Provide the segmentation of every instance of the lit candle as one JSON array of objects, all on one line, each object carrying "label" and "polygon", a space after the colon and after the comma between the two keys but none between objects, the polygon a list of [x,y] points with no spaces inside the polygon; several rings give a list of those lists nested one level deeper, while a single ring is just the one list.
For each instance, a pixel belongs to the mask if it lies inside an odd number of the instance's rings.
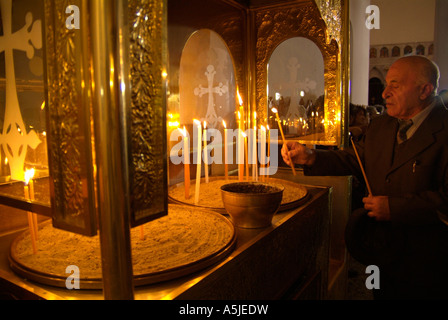
[{"label": "lit candle", "polygon": [[227,156],[228,158],[228,153],[227,147],[228,149],[227,142],[227,132],[226,123],[223,119],[224,135],[224,160],[225,178],[227,181],[228,177],[228,161]]},{"label": "lit candle", "polygon": [[207,136],[206,121],[204,121],[203,139],[204,147],[204,164],[205,178],[205,182],[207,183],[209,182],[208,167],[208,155],[207,140]]},{"label": "lit candle", "polygon": [[243,132],[242,134],[244,139],[245,160],[246,168],[246,179],[249,180],[249,171],[248,154],[248,150],[247,137],[246,133]]},{"label": "lit candle", "polygon": [[258,113],[254,112],[254,122],[253,141],[253,156],[252,158],[254,163],[253,164],[253,169],[252,176],[253,180],[257,181],[258,179],[258,165],[257,146],[257,122],[256,117],[257,119],[257,114]]},{"label": "lit candle", "polygon": [[262,179],[263,181],[266,174],[266,162],[267,164],[266,157],[266,153],[265,155],[266,149],[266,130],[264,126],[262,125],[261,124],[261,129],[259,133],[261,135],[260,138],[260,165],[262,168]]},{"label": "lit candle", "polygon": [[202,149],[201,151],[202,137],[202,130],[200,121],[199,121],[195,119],[193,121],[195,125],[196,123],[197,129],[197,136],[198,134],[197,141],[197,158],[196,177],[195,198],[195,204],[198,204],[199,200],[200,185],[201,173],[201,158]]},{"label": "lit candle", "polygon": [[241,114],[239,110],[238,113],[238,124],[239,122],[238,131],[237,145],[238,151],[238,171],[239,181],[243,181],[244,169],[244,150],[242,134],[243,133],[242,128],[242,123]]},{"label": "lit candle", "polygon": [[270,164],[270,128],[268,124],[267,126],[267,160],[266,167],[267,169],[269,162]]},{"label": "lit candle", "polygon": [[[37,253],[36,234],[36,228],[32,212],[27,212],[29,228],[30,233],[32,242],[33,253],[35,254]],[[34,175],[34,169],[30,169],[32,170],[28,170],[25,172],[25,176],[24,195],[26,200],[31,200],[30,192],[29,187],[29,183],[32,178]],[[34,190],[33,192],[33,199],[34,197]]]},{"label": "lit candle", "polygon": [[296,175],[296,170],[295,172],[294,164],[293,164],[289,154],[289,151],[286,144],[286,140],[283,132],[281,122],[279,117],[278,112],[276,108],[272,108],[272,110],[276,115],[276,119],[277,117],[278,124],[281,134],[283,142],[287,149],[287,155],[289,159],[290,165],[293,172],[293,175]]},{"label": "lit candle", "polygon": [[242,120],[243,112],[243,101],[239,93],[239,91],[237,88],[237,96],[239,101],[238,122],[238,136],[237,140],[238,154],[238,173],[239,181],[243,181],[244,171],[244,142],[242,134],[243,132],[243,118]]},{"label": "lit candle", "polygon": [[183,136],[183,146],[184,166],[184,181],[185,195],[185,199],[189,199],[190,195],[189,196],[190,190],[190,160],[189,145],[189,141],[187,132],[185,126],[184,126],[183,130],[179,130],[182,132]]}]

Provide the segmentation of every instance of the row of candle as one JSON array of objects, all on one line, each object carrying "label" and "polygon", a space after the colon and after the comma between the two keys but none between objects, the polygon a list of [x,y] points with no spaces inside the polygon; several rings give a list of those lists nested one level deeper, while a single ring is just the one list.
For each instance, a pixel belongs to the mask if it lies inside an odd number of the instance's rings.
[{"label": "row of candle", "polygon": [[[202,163],[202,152],[204,152],[204,161],[203,161],[205,176],[205,183],[209,183],[208,160],[207,127],[205,121],[203,127],[199,120],[194,119],[193,122],[197,130],[196,148],[197,148],[195,196],[195,203],[199,203],[200,186]],[[246,179],[249,180],[249,155],[248,136],[243,130],[240,124],[237,138],[238,156],[238,178],[241,182],[244,178],[244,172],[246,172]],[[190,161],[188,133],[184,125],[183,129],[178,128],[183,137],[183,151],[185,198],[189,200],[190,194]],[[252,177],[254,181],[258,181],[258,160],[257,137],[257,130],[255,123],[252,132],[252,144],[251,144],[253,159]],[[260,126],[261,134],[260,134],[261,155],[269,157],[270,151],[270,134],[269,127]],[[223,120],[224,134],[224,169],[225,179],[228,180],[228,166],[229,162],[228,155],[228,136],[226,123]],[[262,163],[263,167],[268,164]],[[266,143],[268,147],[266,154]]]}]

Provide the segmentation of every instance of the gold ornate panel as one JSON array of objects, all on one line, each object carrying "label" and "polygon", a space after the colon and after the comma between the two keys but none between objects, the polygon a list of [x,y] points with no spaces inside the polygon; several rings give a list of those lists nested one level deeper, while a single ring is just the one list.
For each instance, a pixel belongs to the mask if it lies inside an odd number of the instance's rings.
[{"label": "gold ornate panel", "polygon": [[[50,177],[50,189],[54,226],[93,236],[96,232],[95,196],[93,164],[91,116],[90,66],[89,62],[90,52],[87,2],[82,0],[70,1],[45,1],[45,40],[46,68],[47,120]],[[81,25],[79,30],[66,28],[66,8],[70,5],[76,5],[80,9]]]},{"label": "gold ornate panel", "polygon": [[[87,235],[95,235],[97,228],[96,217],[99,211],[117,211],[110,197],[116,197],[120,207],[129,212],[131,225],[135,226],[167,214],[166,113],[165,99],[166,91],[166,1],[148,0],[130,0],[124,3],[126,7],[125,17],[121,18],[118,7],[122,2],[107,2],[99,4],[91,0],[63,1],[45,1],[46,93],[47,97],[49,156],[52,214],[55,227]],[[71,29],[66,27],[67,14],[65,9],[70,5],[77,6],[79,10],[80,29]],[[93,9],[115,13],[113,17],[100,17]],[[102,47],[97,45],[107,37],[107,41]],[[107,28],[113,28],[113,33],[105,34]]]},{"label": "gold ornate panel", "polygon": [[130,0],[129,5],[130,45],[130,79],[131,85],[130,140],[130,191],[132,195],[131,202],[131,224],[135,226],[165,214],[167,210],[167,179],[166,175],[167,167],[166,110],[166,86],[167,68],[166,35],[167,31],[166,22],[166,1],[148,0]]}]

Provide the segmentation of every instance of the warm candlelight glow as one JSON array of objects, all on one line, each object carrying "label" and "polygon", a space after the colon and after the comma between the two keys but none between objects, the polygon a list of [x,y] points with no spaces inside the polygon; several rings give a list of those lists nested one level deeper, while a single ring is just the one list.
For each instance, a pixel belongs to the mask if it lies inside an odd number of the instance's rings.
[{"label": "warm candlelight glow", "polygon": [[34,168],[26,170],[24,175],[25,179],[25,184],[28,185],[30,180],[33,179],[35,172]]}]

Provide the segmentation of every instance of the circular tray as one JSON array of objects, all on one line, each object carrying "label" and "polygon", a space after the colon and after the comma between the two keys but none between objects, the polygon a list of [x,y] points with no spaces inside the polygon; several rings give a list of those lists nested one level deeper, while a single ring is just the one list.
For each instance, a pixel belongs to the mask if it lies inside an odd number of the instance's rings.
[{"label": "circular tray", "polygon": [[[224,184],[238,181],[238,177],[230,177],[226,180],[224,176],[209,177],[209,184],[205,183],[205,178],[201,178],[199,205],[194,205],[195,181],[197,180],[191,180],[190,185],[190,197],[186,201],[184,190],[184,182],[173,185],[168,188],[168,199],[173,203],[203,208],[215,211],[226,215],[227,213],[222,202],[220,187]],[[279,184],[284,186],[285,188],[283,195],[283,199],[278,212],[289,210],[298,207],[307,201],[309,194],[307,188],[300,184],[286,180],[274,178],[268,178],[263,181],[259,180],[261,182],[272,184]]]},{"label": "circular tray", "polygon": [[[131,229],[131,239],[134,280],[134,285],[138,286],[152,284],[163,281],[170,280],[196,272],[220,261],[232,251],[236,242],[236,233],[233,225],[227,218],[216,212],[185,206],[170,204],[168,215],[142,225],[144,238],[141,237],[141,226]],[[80,289],[102,289],[102,276],[100,246],[98,236],[88,237],[53,228],[50,220],[39,225],[37,253],[33,255],[29,231],[27,231],[18,236],[12,243],[9,257],[12,270],[25,278],[40,283],[60,287],[66,287],[66,280],[69,275],[65,273],[68,265],[75,265],[79,268],[80,282]]]}]

